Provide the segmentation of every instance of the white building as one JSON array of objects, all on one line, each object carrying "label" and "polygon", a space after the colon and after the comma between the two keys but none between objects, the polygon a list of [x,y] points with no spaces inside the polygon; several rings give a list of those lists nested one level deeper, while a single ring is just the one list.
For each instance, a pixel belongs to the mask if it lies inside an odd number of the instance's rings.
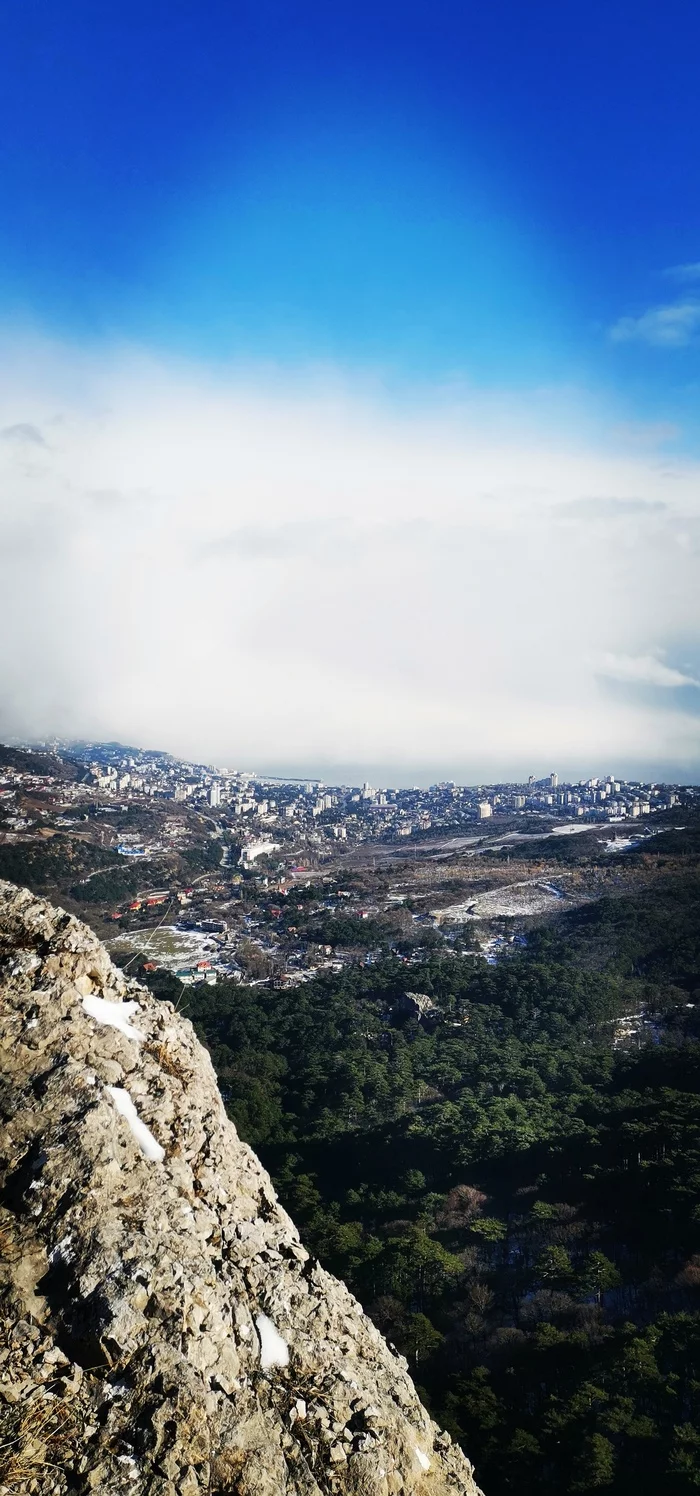
[{"label": "white building", "polygon": [[242,849],[241,855],[239,861],[243,865],[250,865],[258,858],[279,849],[279,845],[270,840],[261,840],[252,842]]}]

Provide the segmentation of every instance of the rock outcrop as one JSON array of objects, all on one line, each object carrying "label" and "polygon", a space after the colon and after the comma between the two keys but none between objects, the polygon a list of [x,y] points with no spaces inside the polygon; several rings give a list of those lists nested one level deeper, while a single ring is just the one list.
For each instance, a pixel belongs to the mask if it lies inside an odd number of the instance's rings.
[{"label": "rock outcrop", "polygon": [[394,1009],[400,1015],[414,1018],[428,1028],[433,1028],[439,1016],[439,1011],[432,998],[428,995],[411,991],[407,991],[398,998]]},{"label": "rock outcrop", "polygon": [[1,1046],[3,1135],[0,1147],[0,1490],[178,1496],[226,1492],[246,1496],[478,1496],[469,1461],[422,1409],[403,1359],[393,1354],[346,1288],[309,1257],[257,1159],[226,1117],[211,1064],[188,1022],[119,972],[89,928],[26,891],[0,882]]}]

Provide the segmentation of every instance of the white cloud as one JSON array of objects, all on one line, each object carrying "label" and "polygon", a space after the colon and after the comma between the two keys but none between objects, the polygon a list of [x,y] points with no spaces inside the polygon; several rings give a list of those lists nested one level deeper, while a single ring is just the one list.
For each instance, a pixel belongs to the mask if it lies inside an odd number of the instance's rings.
[{"label": "white cloud", "polygon": [[696,262],[690,262],[670,267],[664,272],[667,278],[683,283],[693,283],[700,280],[700,261]]},{"label": "white cloud", "polygon": [[8,348],[0,366],[0,426],[31,425],[45,443],[0,443],[0,620],[6,645],[0,654],[1,734],[113,737],[230,764],[303,771],[335,764],[382,766],[409,779],[421,769],[479,778],[558,764],[559,770],[640,762],[640,743],[648,763],[698,764],[700,725],[669,696],[665,710],[610,696],[597,681],[601,656],[656,659],[648,644],[692,637],[697,625],[700,487],[697,464],[594,441],[589,412],[580,419],[585,439],[542,414],[506,395],[481,400],[465,393],[400,405],[333,372],[217,371],[123,351],[86,354],[29,343]]},{"label": "white cloud", "polygon": [[666,504],[659,500],[654,501],[630,497],[625,499],[602,495],[591,497],[583,497],[568,503],[558,505],[555,510],[560,518],[569,518],[599,520],[607,521],[611,520],[624,521],[633,516],[641,516],[658,514],[666,509]]},{"label": "white cloud", "polygon": [[667,665],[655,653],[636,656],[606,653],[600,659],[599,672],[611,679],[630,684],[644,685],[669,689],[688,686],[700,688],[700,681],[691,675]]},{"label": "white cloud", "polygon": [[41,446],[45,444],[42,436],[38,429],[30,423],[20,422],[4,428],[0,431],[0,438],[6,441],[18,442],[24,444],[35,444]]},{"label": "white cloud", "polygon": [[652,447],[666,444],[675,441],[682,434],[679,426],[673,423],[664,421],[641,421],[633,422],[629,421],[620,423],[614,428],[613,435],[622,441],[640,447]]},{"label": "white cloud", "polygon": [[622,317],[610,328],[610,338],[616,342],[643,342],[655,347],[672,348],[684,347],[695,341],[700,328],[700,302],[687,301],[653,307],[637,317],[629,316]]}]

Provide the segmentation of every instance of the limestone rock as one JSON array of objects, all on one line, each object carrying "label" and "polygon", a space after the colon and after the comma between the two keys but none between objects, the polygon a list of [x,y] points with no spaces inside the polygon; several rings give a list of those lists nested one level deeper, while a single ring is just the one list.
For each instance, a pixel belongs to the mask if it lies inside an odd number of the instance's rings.
[{"label": "limestone rock", "polygon": [[[0,1107],[3,1123],[0,1157],[0,1491],[195,1496],[200,1492],[269,1496],[478,1496],[468,1459],[437,1428],[419,1401],[403,1359],[393,1354],[346,1288],[308,1256],[257,1158],[226,1117],[211,1064],[188,1021],[119,972],[89,928],[26,891],[0,882]],[[103,1006],[128,1004],[124,1014]]]},{"label": "limestone rock", "polygon": [[395,1011],[402,1016],[413,1017],[427,1027],[432,1027],[439,1017],[439,1010],[431,997],[425,994],[407,991],[398,998],[395,1007]]}]

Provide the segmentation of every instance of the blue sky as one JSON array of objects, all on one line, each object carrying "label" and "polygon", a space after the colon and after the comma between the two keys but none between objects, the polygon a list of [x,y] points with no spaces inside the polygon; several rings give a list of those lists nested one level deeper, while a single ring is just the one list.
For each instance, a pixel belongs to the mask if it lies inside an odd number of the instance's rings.
[{"label": "blue sky", "polygon": [[696,87],[700,13],[689,0],[658,6],[607,0],[586,5],[498,0],[483,6],[456,0],[342,0],[338,3],[207,0],[107,0],[53,5],[27,0],[2,6],[3,54],[0,111],[3,268],[0,313],[82,337],[140,338],[205,357],[336,360],[380,368],[393,380],[446,376],[515,386],[564,380],[606,391],[648,417],[692,419],[698,364],[691,333],[668,348],[639,332],[616,340],[609,329],[658,306],[693,303],[700,285],[671,279],[668,269],[700,260],[700,90]]},{"label": "blue sky", "polygon": [[0,620],[20,641],[0,665],[0,733],[124,738],[275,771],[384,773],[387,781],[615,771],[700,777],[700,90],[697,85],[700,10],[689,0],[642,6],[629,0],[516,0],[98,0],[0,2]]}]

